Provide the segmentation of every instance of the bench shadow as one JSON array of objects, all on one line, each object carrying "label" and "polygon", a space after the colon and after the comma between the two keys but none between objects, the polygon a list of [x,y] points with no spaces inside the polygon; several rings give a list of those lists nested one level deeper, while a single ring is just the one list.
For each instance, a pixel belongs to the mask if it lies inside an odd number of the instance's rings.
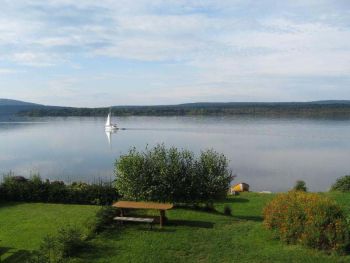
[{"label": "bench shadow", "polygon": [[157,226],[155,227],[151,228],[153,229],[147,228],[148,229],[144,228],[140,228],[141,230],[151,232],[167,233],[172,233],[177,231],[174,229],[169,229],[165,227],[167,226],[162,227],[164,228],[160,228]]},{"label": "bench shadow", "polygon": [[198,228],[212,228],[214,227],[214,223],[210,222],[203,221],[187,220],[169,220],[167,223],[167,225],[172,226],[184,226]]},{"label": "bench shadow", "polygon": [[[130,227],[135,227],[140,230],[148,231],[153,232],[151,231],[164,232],[176,232],[176,229],[169,229],[166,227],[171,226],[184,226],[196,228],[212,228],[214,227],[214,223],[210,222],[193,220],[181,220],[167,219],[163,228],[159,228],[159,218],[155,216],[155,221],[152,227],[152,228],[147,224],[142,224],[131,222],[124,222],[121,224],[117,224],[116,226],[116,230],[119,231],[123,231],[125,228]],[[104,232],[107,236],[109,233]],[[214,212],[220,214],[222,213],[216,212]],[[116,234],[120,236],[120,233]],[[114,234],[114,238],[116,237]]]},{"label": "bench shadow", "polygon": [[233,217],[236,219],[248,221],[262,222],[263,221],[263,217],[261,216],[238,216],[234,215]]}]

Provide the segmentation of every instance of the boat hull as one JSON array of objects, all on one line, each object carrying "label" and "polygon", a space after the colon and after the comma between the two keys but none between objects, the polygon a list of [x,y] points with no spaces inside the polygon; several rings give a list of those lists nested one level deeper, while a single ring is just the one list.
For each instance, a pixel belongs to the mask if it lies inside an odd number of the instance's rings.
[{"label": "boat hull", "polygon": [[114,126],[105,126],[105,131],[109,132],[110,131],[115,131],[119,129],[118,127],[113,125]]}]

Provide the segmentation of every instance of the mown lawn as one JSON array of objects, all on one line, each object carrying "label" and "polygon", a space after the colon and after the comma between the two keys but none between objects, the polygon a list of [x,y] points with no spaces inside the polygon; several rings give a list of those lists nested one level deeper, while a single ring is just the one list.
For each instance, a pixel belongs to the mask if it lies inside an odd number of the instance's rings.
[{"label": "mown lawn", "polygon": [[[266,194],[247,193],[229,199],[224,203],[216,204],[217,213],[211,213],[186,209],[174,209],[168,212],[169,223],[162,230],[157,227],[150,231],[147,225],[139,224],[127,224],[101,234],[91,241],[91,250],[80,255],[84,262],[320,262],[350,262],[350,256],[327,255],[326,253],[291,245],[286,245],[275,239],[271,233],[263,228],[261,213],[263,206],[274,196]],[[56,205],[39,204],[14,204],[0,207],[0,232],[1,246],[21,250],[36,249],[43,235],[54,232],[61,224],[73,223],[82,224],[89,217],[93,216],[98,207],[86,206]],[[350,194],[336,194],[329,194],[338,201],[350,213]],[[225,204],[232,206],[233,216],[225,216],[222,212]]]},{"label": "mown lawn", "polygon": [[[182,209],[175,209],[169,212],[168,216],[170,221],[168,226],[161,230],[148,231],[147,226],[137,225],[128,225],[122,228],[104,233],[92,241],[95,250],[83,255],[85,262],[219,262],[350,262],[350,256],[325,255],[325,253],[296,246],[286,245],[275,239],[271,233],[263,228],[261,213],[264,204],[274,196],[272,195],[249,193],[230,199],[225,203],[221,203],[216,206],[219,213],[211,213]],[[231,205],[233,212],[233,217],[222,215],[223,208],[225,204]],[[335,195],[337,199],[342,197],[339,195]]]},{"label": "mown lawn", "polygon": [[2,261],[0,262],[23,262],[23,259],[30,249],[31,250],[38,249],[43,238],[48,234],[55,234],[59,227],[70,225],[84,225],[88,219],[94,217],[99,207],[94,206],[72,205],[53,204],[31,203],[0,203],[0,254]]}]

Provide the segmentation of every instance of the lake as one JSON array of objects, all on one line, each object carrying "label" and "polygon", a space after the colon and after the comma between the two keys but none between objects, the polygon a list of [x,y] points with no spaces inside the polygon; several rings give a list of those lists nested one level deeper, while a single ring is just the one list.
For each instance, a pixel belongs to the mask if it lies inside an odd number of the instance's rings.
[{"label": "lake", "polygon": [[247,182],[253,191],[286,191],[294,185],[296,180],[304,180],[311,191],[326,191],[338,177],[350,174],[350,120],[273,119],[269,118],[211,117],[126,117],[114,118],[122,129],[113,134],[106,134],[104,130],[105,118],[84,118],[70,117],[68,118],[37,118],[20,122],[0,122],[0,175],[12,171],[19,175],[27,176],[31,173],[39,172],[42,177],[53,180],[93,182],[100,179],[113,180],[114,161],[122,154],[126,154],[132,146],[142,151],[147,145],[152,146],[162,142],[167,146],[174,146],[191,150],[198,154],[202,149],[212,148],[226,155],[229,159],[233,173],[237,175],[235,182]]}]

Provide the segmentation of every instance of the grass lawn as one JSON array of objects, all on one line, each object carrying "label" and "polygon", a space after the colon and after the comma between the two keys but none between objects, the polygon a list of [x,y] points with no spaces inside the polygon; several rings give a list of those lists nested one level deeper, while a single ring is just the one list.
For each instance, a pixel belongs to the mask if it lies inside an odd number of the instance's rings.
[{"label": "grass lawn", "polygon": [[[230,199],[225,203],[221,203],[216,206],[219,213],[211,213],[182,209],[174,209],[168,213],[170,222],[164,229],[149,231],[146,226],[138,225],[128,225],[122,228],[107,232],[99,236],[92,242],[96,249],[87,254],[83,255],[86,262],[215,262],[344,262],[350,262],[350,257],[331,256],[321,252],[296,246],[286,245],[275,239],[270,232],[263,228],[261,213],[264,204],[274,196],[272,195],[249,193]],[[221,213],[225,204],[231,205],[233,212],[233,217],[226,216]],[[342,197],[338,194],[337,199]]]},{"label": "grass lawn", "polygon": [[[186,209],[174,209],[168,212],[169,223],[161,230],[156,226],[154,230],[149,230],[148,225],[138,224],[127,224],[104,233],[91,240],[91,250],[82,254],[83,262],[304,262],[350,262],[350,256],[327,255],[323,252],[292,245],[286,245],[274,238],[271,233],[263,228],[261,213],[264,204],[271,199],[274,195],[250,193],[229,199],[225,202],[216,205],[218,213],[211,213]],[[54,232],[60,225],[70,223],[80,224],[88,218],[93,216],[98,207],[86,206],[35,204],[10,204],[0,207],[0,232],[1,246],[19,250],[36,249],[43,235]],[[350,194],[326,194],[332,196],[350,212]],[[225,204],[232,206],[233,216],[226,216],[221,213]]]},{"label": "grass lawn", "polygon": [[71,205],[32,203],[8,203],[0,204],[0,255],[3,262],[23,262],[23,258],[28,250],[38,249],[44,236],[48,234],[55,234],[59,227],[70,224],[73,225],[81,225],[85,223],[88,218],[94,217],[96,212],[99,208],[95,206]]}]

